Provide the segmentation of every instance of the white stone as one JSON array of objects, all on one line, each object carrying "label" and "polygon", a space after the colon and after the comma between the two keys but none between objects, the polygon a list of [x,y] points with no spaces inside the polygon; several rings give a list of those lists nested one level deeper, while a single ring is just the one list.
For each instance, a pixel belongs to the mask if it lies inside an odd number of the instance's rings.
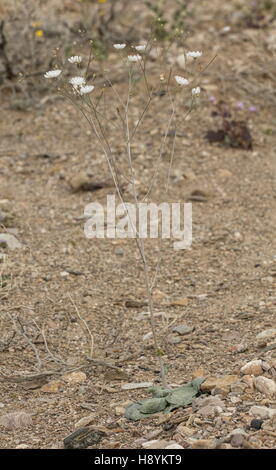
[{"label": "white stone", "polygon": [[13,250],[19,248],[21,248],[22,245],[21,244],[16,238],[14,235],[6,233],[0,233],[0,244],[2,243],[6,244],[9,249]]},{"label": "white stone", "polygon": [[239,428],[237,428],[233,430],[229,433],[229,436],[232,437],[232,436],[241,434],[242,435],[245,437],[249,436],[248,435],[244,430],[245,429]]},{"label": "white stone", "polygon": [[272,380],[262,376],[260,376],[255,378],[254,379],[254,385],[257,390],[264,394],[269,396],[273,396],[276,395],[276,383]]},{"label": "white stone", "polygon": [[276,409],[271,409],[267,407],[254,405],[250,408],[249,413],[254,416],[258,418],[264,419],[268,419],[273,417],[276,416]]},{"label": "white stone", "polygon": [[153,440],[142,443],[142,447],[145,449],[165,449],[167,446],[175,443],[174,441],[158,440]]},{"label": "white stone", "polygon": [[115,414],[116,416],[120,416],[124,415],[125,411],[125,408],[121,406],[116,406],[115,409]]},{"label": "white stone", "polygon": [[136,383],[132,382],[134,383],[127,383],[121,386],[121,389],[126,390],[130,390],[142,388],[147,388],[153,386],[153,383],[151,382]]},{"label": "white stone", "polygon": [[253,360],[247,363],[242,367],[241,366],[240,372],[245,375],[256,375],[254,376],[262,375],[263,371],[262,366],[262,360],[256,360]]},{"label": "white stone", "polygon": [[266,330],[265,330],[257,334],[256,337],[258,339],[265,339],[270,338],[276,336],[276,328],[271,328]]},{"label": "white stone", "polygon": [[181,445],[177,443],[172,443],[174,444],[171,444],[165,447],[165,449],[184,449]]}]

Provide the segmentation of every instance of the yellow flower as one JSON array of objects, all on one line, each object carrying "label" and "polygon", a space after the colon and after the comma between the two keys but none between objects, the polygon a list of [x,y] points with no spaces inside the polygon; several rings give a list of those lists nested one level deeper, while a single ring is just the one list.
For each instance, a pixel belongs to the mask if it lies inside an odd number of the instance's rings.
[{"label": "yellow flower", "polygon": [[104,3],[108,0],[98,0],[98,3]]},{"label": "yellow flower", "polygon": [[38,37],[43,37],[44,33],[43,30],[36,30],[35,34],[37,38]]}]

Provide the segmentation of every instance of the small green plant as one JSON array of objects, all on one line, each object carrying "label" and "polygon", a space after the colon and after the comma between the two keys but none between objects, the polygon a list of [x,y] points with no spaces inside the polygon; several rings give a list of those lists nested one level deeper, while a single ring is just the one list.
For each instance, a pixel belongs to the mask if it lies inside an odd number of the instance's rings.
[{"label": "small green plant", "polygon": [[187,8],[189,4],[189,0],[184,1],[180,0],[175,1],[176,5],[170,6],[171,17],[168,16],[167,0],[159,0],[156,2],[152,2],[148,0],[145,0],[145,4],[148,8],[154,15],[153,26],[153,33],[157,38],[159,40],[173,40],[177,38],[183,34],[185,29],[187,16],[188,15]]}]

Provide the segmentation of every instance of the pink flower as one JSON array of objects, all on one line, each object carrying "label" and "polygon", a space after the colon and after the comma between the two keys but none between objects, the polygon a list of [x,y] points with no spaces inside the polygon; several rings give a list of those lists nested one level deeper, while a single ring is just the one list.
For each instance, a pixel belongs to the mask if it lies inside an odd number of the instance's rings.
[{"label": "pink flower", "polygon": [[240,109],[244,109],[244,107],[245,107],[243,102],[237,102],[236,105],[237,108]]},{"label": "pink flower", "polygon": [[248,109],[249,112],[256,112],[257,111],[257,107],[255,106],[249,106]]}]

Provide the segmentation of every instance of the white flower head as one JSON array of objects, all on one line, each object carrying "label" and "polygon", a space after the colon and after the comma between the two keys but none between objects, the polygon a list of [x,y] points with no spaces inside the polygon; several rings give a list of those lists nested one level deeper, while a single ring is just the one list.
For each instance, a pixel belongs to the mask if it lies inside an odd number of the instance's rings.
[{"label": "white flower head", "polygon": [[189,58],[197,58],[202,56],[202,52],[200,51],[191,51],[187,52],[186,56]]},{"label": "white flower head", "polygon": [[76,64],[74,63],[78,64],[81,63],[82,59],[82,57],[80,56],[70,56],[72,57],[68,58],[68,61],[72,64]]},{"label": "white flower head", "polygon": [[85,86],[81,86],[79,90],[80,95],[82,95],[87,94],[92,92],[95,87],[92,85],[87,85]]},{"label": "white flower head", "polygon": [[199,95],[201,91],[200,88],[201,87],[195,87],[197,88],[193,88],[192,91],[192,95]]},{"label": "white flower head", "polygon": [[124,49],[126,46],[126,44],[124,43],[120,44],[114,44],[113,47],[118,50]]},{"label": "white flower head", "polygon": [[141,52],[145,51],[146,47],[146,45],[137,45],[139,46],[135,46],[135,49],[139,52]]},{"label": "white flower head", "polygon": [[78,89],[76,88],[82,87],[84,86],[86,82],[84,78],[80,76],[75,76],[70,79],[69,82],[73,87],[73,88]]},{"label": "white flower head", "polygon": [[136,55],[130,55],[128,56],[128,60],[131,62],[137,62],[141,60],[143,58],[138,54]]},{"label": "white flower head", "polygon": [[53,70],[52,70],[45,73],[44,76],[46,78],[57,78],[62,72],[61,70],[57,69]]},{"label": "white flower head", "polygon": [[187,85],[189,84],[189,80],[185,79],[184,77],[180,76],[178,76],[178,75],[174,77],[177,83],[182,86]]}]

